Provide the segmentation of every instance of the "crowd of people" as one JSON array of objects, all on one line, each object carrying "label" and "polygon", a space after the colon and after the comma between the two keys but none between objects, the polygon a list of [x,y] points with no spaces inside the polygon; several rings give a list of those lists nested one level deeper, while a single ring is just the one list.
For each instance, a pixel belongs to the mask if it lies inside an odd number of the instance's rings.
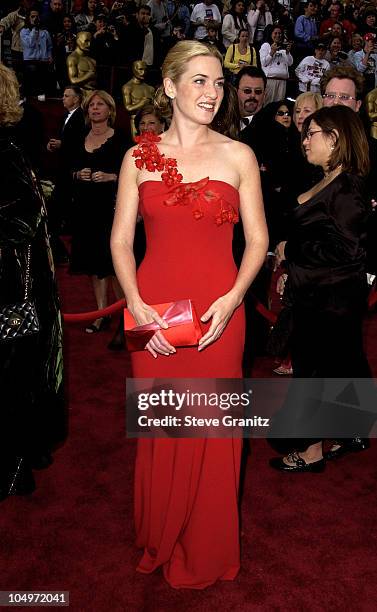
[{"label": "crowd of people", "polygon": [[[266,347],[284,362],[277,373],[315,380],[336,377],[371,377],[363,347],[362,324],[367,292],[366,272],[376,272],[376,257],[366,249],[374,242],[373,210],[376,200],[376,139],[371,131],[377,65],[375,8],[366,3],[308,2],[303,6],[261,1],[249,6],[241,0],[219,5],[207,0],[190,7],[181,0],[154,0],[138,6],[132,2],[32,2],[21,0],[20,6],[0,21],[2,31],[12,30],[12,63],[28,95],[39,82],[61,91],[66,112],[60,132],[46,142],[47,152],[60,154],[59,171],[47,216],[33,169],[24,157],[26,120],[19,102],[16,74],[1,64],[0,76],[7,94],[0,103],[1,149],[5,164],[16,158],[16,184],[20,184],[20,197],[2,193],[0,211],[8,230],[1,234],[0,264],[12,271],[27,266],[29,254],[45,271],[33,284],[36,291],[48,290],[53,303],[46,314],[46,301],[36,299],[41,328],[28,343],[37,342],[41,353],[34,366],[46,375],[48,396],[39,398],[20,345],[0,344],[10,386],[12,359],[20,359],[17,374],[25,373],[21,415],[10,406],[5,421],[0,497],[33,491],[32,469],[49,465],[54,444],[63,431],[60,324],[46,231],[46,220],[57,256],[62,209],[72,237],[69,272],[91,276],[98,310],[106,307],[110,282],[117,299],[124,297],[136,326],[160,326],[141,350],[130,354],[134,378],[241,378],[249,373],[255,352]],[[161,565],[168,583],[175,588],[204,588],[219,579],[233,581],[240,567],[238,496],[242,446],[240,438],[139,439],[136,466],[135,508],[137,543],[144,551],[137,570],[148,574]],[[125,65],[143,61],[160,80],[153,104],[146,104],[134,117],[137,145],[116,126],[117,101],[104,89],[82,90],[67,80],[66,57],[73,50],[77,32],[90,32],[91,53],[100,65]],[[306,436],[285,441],[284,457],[271,459],[271,467],[284,472],[323,472],[327,461],[367,448],[374,418],[369,414],[365,421],[355,421],[353,430],[324,450],[322,437]],[[175,345],[164,336],[167,325],[155,306],[180,300],[188,294],[197,311],[202,337],[190,346]],[[272,276],[280,269],[278,288],[284,307],[272,333],[255,308],[255,298],[269,308]],[[11,294],[1,298],[1,312],[22,294],[26,272],[15,277]],[[307,422],[305,401],[292,417],[288,400],[279,418]],[[108,327],[109,319],[101,315],[85,329],[90,335]],[[30,423],[38,407],[46,425],[34,435]],[[110,348],[124,348],[122,323]],[[45,417],[47,398],[56,409]],[[18,419],[25,423],[15,442]],[[16,212],[9,220],[10,201]]]},{"label": "crowd of people", "polygon": [[256,4],[238,0],[217,3],[207,0],[193,4],[179,0],[149,0],[149,2],[88,0],[81,2],[58,0],[19,0],[18,5],[0,19],[0,33],[11,36],[11,54],[13,63],[23,72],[27,90],[33,93],[38,90],[51,95],[62,90],[68,79],[66,64],[67,56],[74,50],[78,33],[88,31],[91,35],[90,54],[100,66],[130,66],[134,60],[143,59],[152,71],[159,71],[167,51],[179,40],[194,39],[215,45],[225,57],[225,67],[231,79],[245,65],[261,65],[267,77],[266,103],[284,98],[288,81],[292,95],[299,91],[318,91],[320,78],[327,69],[340,65],[351,65],[365,76],[365,94],[376,86],[377,57],[376,22],[377,10],[374,4],[366,0],[358,0],[344,4],[337,0],[326,0],[292,4],[285,2],[257,0]]}]

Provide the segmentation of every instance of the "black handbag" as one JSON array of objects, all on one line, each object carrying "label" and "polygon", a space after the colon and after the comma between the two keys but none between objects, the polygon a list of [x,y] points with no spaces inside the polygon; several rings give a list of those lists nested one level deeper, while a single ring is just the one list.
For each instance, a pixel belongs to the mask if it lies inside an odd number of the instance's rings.
[{"label": "black handbag", "polygon": [[35,306],[32,300],[29,299],[30,273],[31,247],[29,244],[27,252],[24,301],[4,306],[0,308],[0,341],[7,341],[25,337],[38,333],[40,328],[39,322]]}]

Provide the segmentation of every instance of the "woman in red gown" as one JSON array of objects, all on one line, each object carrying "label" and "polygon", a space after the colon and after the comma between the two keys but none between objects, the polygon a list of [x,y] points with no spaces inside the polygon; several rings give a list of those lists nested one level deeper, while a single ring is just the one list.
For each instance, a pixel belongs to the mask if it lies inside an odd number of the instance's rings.
[{"label": "woman in red gown", "polygon": [[[168,54],[163,65],[163,86],[155,97],[159,108],[170,105],[173,112],[171,127],[160,138],[146,137],[126,154],[121,171],[117,206],[112,235],[112,253],[117,276],[125,292],[128,307],[139,326],[155,321],[163,328],[167,325],[150,305],[190,298],[201,320],[203,334],[198,346],[174,349],[164,337],[163,331],[158,331],[146,346],[146,351],[132,353],[133,376],[139,378],[242,378],[241,364],[244,340],[244,323],[243,296],[263,262],[267,247],[267,237],[257,164],[250,148],[213,131],[209,127],[222,101],[224,81],[219,53],[196,41],[178,42]],[[204,588],[219,579],[234,580],[240,566],[238,508],[238,493],[241,439],[165,439],[139,439],[135,475],[135,508],[137,543],[144,551],[137,570],[148,574],[161,565],[169,585],[177,588]],[[133,240],[138,209],[144,217],[147,247],[145,257],[136,274],[133,252]],[[233,225],[241,214],[246,240],[246,246],[240,270],[236,269],[232,255]]]}]

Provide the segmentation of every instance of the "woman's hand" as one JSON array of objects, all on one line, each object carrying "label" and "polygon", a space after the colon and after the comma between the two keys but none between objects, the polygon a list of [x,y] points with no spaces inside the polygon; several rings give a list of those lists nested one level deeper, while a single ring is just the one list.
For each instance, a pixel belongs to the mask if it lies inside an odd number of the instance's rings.
[{"label": "woman's hand", "polygon": [[272,43],[270,49],[270,55],[272,56],[277,52],[278,48],[278,44],[276,43]]},{"label": "woman's hand", "polygon": [[84,181],[91,181],[92,179],[92,173],[91,168],[83,168],[83,169],[76,172],[76,176],[77,180]]},{"label": "woman's hand", "polygon": [[97,171],[92,173],[92,181],[97,183],[100,182],[105,182],[116,181],[117,179],[117,175],[113,173],[106,173],[101,171]]},{"label": "woman's hand", "polygon": [[[138,325],[144,325],[150,323],[157,322],[160,327],[164,329],[168,329],[168,325],[155,310],[148,305],[142,302],[135,306],[128,307],[135,320]],[[166,339],[161,331],[157,331],[145,347],[145,349],[149,351],[154,358],[157,358],[158,354],[165,355],[167,356],[176,352],[176,350]]]},{"label": "woman's hand", "polygon": [[206,334],[203,335],[199,342],[198,350],[200,351],[210,344],[216,341],[220,337],[233,313],[240,303],[233,294],[228,293],[213,302],[207,311],[202,315],[201,320],[203,322],[207,322],[212,316],[212,321],[209,329]]},{"label": "woman's hand", "polygon": [[274,271],[276,271],[280,265],[282,261],[286,260],[285,253],[285,246],[287,242],[288,241],[281,241],[277,246],[275,250],[275,258],[276,256]]}]

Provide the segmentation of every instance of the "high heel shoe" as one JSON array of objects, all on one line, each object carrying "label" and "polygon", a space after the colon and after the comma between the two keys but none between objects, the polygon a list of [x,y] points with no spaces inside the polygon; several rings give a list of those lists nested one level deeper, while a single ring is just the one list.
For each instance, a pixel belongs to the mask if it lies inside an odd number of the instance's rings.
[{"label": "high heel shoe", "polygon": [[85,332],[89,334],[97,333],[105,330],[109,328],[111,322],[111,318],[110,316],[106,316],[104,317],[100,317],[98,320],[100,321],[99,325],[96,325],[95,322],[85,328]]},{"label": "high heel shoe", "polygon": [[277,457],[270,459],[269,464],[272,468],[282,471],[293,473],[303,472],[320,473],[324,471],[325,467],[325,460],[322,458],[316,461],[308,463],[296,452],[288,454],[287,458],[291,463],[286,463],[282,457]]}]

